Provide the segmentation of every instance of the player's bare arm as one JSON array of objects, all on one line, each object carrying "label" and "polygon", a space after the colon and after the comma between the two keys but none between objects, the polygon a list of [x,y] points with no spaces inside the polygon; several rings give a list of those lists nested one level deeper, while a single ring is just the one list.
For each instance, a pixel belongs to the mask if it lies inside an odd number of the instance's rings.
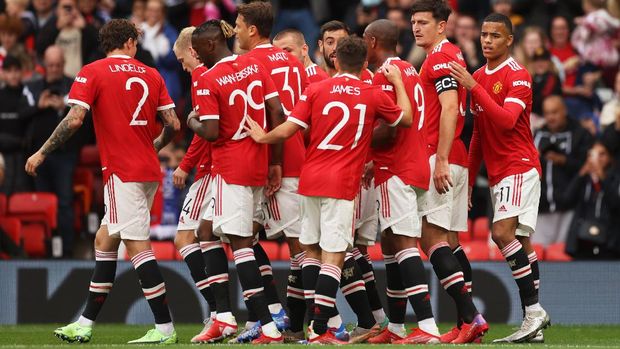
[{"label": "player's bare arm", "polygon": [[398,125],[398,126],[403,127],[410,127],[412,123],[413,116],[411,103],[407,94],[402,78],[400,70],[397,66],[393,65],[385,65],[382,69],[382,71],[388,81],[394,86],[395,92],[397,99],[397,105],[401,108],[403,112],[403,116]]},{"label": "player's bare arm", "polygon": [[158,152],[171,141],[174,136],[176,132],[180,130],[180,122],[173,108],[162,110],[163,111],[158,111],[158,116],[164,121],[164,125],[161,133],[153,142],[154,147],[157,153]]},{"label": "player's bare arm", "polygon": [[200,121],[196,113],[193,112],[188,115],[187,122],[187,126],[196,134],[200,137],[205,139],[208,141],[213,142],[217,140],[219,136],[219,120],[210,120]]},{"label": "player's bare arm", "polygon": [[397,131],[395,127],[389,127],[383,120],[379,120],[378,125],[374,128],[371,140],[371,147],[375,149],[385,149],[389,148],[394,145],[397,138]]},{"label": "player's bare arm", "polygon": [[301,126],[290,121],[286,121],[268,133],[265,132],[261,125],[249,118],[246,118],[246,123],[244,127],[245,129],[255,142],[263,144],[270,144],[281,143],[292,136],[301,129]]},{"label": "player's bare arm", "polygon": [[87,111],[87,109],[79,105],[73,105],[68,113],[58,125],[52,134],[40,149],[28,159],[25,168],[27,173],[32,176],[36,176],[36,170],[45,159],[46,156],[68,140],[81,126]]},{"label": "player's bare arm", "polygon": [[456,79],[458,83],[465,87],[468,90],[472,90],[477,84],[477,83],[471,74],[467,71],[465,67],[455,62],[449,62],[449,68],[451,72],[451,76]]},{"label": "player's bare arm", "polygon": [[451,150],[457,123],[458,113],[458,93],[455,89],[442,92],[439,96],[439,101],[441,105],[441,110],[439,132],[439,137],[436,156],[436,163],[435,170],[433,174],[433,180],[437,191],[441,194],[447,193],[453,185],[450,173],[449,160],[449,155]]}]

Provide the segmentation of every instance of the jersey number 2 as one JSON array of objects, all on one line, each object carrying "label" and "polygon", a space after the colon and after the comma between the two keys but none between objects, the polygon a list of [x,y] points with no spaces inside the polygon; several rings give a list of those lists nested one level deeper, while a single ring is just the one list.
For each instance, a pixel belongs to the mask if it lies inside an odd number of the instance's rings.
[{"label": "jersey number 2", "polygon": [[126,81],[125,88],[128,92],[132,89],[131,87],[134,82],[142,86],[143,90],[143,93],[132,116],[132,119],[129,126],[143,126],[147,125],[148,121],[146,120],[139,120],[137,119],[144,104],[145,103],[149,93],[148,85],[144,80],[138,77],[131,77]]}]

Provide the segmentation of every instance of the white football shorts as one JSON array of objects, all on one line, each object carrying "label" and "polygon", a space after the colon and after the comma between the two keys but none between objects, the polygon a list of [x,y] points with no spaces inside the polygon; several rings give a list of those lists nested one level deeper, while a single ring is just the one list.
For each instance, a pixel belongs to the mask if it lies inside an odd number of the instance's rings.
[{"label": "white football shorts", "polygon": [[301,244],[308,245],[318,244],[325,252],[344,252],[353,247],[354,225],[354,208],[355,204],[354,200],[348,200],[320,197],[314,197],[301,195],[301,234],[299,240]]},{"label": "white football shorts", "polygon": [[529,172],[509,176],[504,178],[490,189],[492,202],[494,209],[493,223],[507,218],[518,217],[518,223],[516,235],[528,237],[535,231],[537,222],[539,201],[541,192],[541,186],[539,172],[533,167]]}]

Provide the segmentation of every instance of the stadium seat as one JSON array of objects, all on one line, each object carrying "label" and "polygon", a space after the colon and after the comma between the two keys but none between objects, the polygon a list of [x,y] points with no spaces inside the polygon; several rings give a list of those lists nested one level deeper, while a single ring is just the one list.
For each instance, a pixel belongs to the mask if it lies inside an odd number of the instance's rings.
[{"label": "stadium seat", "polygon": [[5,194],[1,193],[0,194],[0,217],[2,217],[6,215],[7,213],[7,197]]},{"label": "stadium seat", "polygon": [[16,245],[21,246],[22,244],[22,234],[21,230],[22,228],[20,220],[16,218],[12,217],[0,217],[0,226],[5,233],[11,238]]},{"label": "stadium seat", "polygon": [[260,241],[260,243],[269,258],[270,261],[280,260],[280,247],[277,241],[268,241],[262,240],[264,241]]},{"label": "stadium seat", "polygon": [[24,193],[17,193],[12,195],[9,200],[8,211],[10,215],[19,219],[23,222],[34,223],[32,222],[43,224],[48,238],[51,234],[51,230],[57,228],[57,212],[58,206],[56,194],[50,193],[26,192]]},{"label": "stadium seat", "polygon": [[565,253],[565,243],[557,243],[547,246],[545,253],[545,261],[549,261],[562,262],[571,261],[572,257]]},{"label": "stadium seat", "polygon": [[159,261],[166,261],[175,260],[176,249],[172,241],[152,241],[151,246],[156,259]]},{"label": "stadium seat", "polygon": [[376,243],[375,245],[369,246],[368,245],[367,252],[369,256],[372,261],[383,261],[383,256],[380,244]]},{"label": "stadium seat", "polygon": [[490,234],[489,221],[488,217],[480,217],[475,219],[473,223],[473,232],[472,236],[473,240],[488,241],[489,235]]},{"label": "stadium seat", "polygon": [[97,145],[85,145],[81,150],[80,155],[79,164],[90,167],[95,167],[100,168],[100,157]]},{"label": "stadium seat", "polygon": [[461,245],[465,253],[470,261],[485,261],[489,260],[489,246],[487,242],[483,241],[470,241],[466,242],[461,242]]},{"label": "stadium seat", "polygon": [[289,261],[290,259],[290,251],[287,243],[285,242],[279,244],[279,260],[285,261]]},{"label": "stadium seat", "polygon": [[73,204],[74,212],[74,227],[76,232],[81,232],[86,214],[91,211],[94,188],[94,174],[90,169],[83,167],[78,167],[75,171],[73,181],[74,200]]},{"label": "stadium seat", "polygon": [[544,260],[544,246],[540,244],[532,244],[533,249],[537,256],[537,259],[540,260]]},{"label": "stadium seat", "polygon": [[472,235],[470,230],[466,231],[460,232],[458,233],[459,241],[460,242],[467,242],[472,240]]},{"label": "stadium seat", "polygon": [[42,223],[27,223],[22,225],[22,230],[23,246],[24,250],[30,258],[37,257],[42,258],[47,257],[47,253],[46,242],[49,236],[47,235],[46,226]]}]

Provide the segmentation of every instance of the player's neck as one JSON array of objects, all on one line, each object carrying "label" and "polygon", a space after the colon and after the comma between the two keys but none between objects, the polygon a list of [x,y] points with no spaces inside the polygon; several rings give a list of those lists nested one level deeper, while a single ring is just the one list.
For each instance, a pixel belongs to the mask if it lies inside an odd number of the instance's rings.
[{"label": "player's neck", "polygon": [[331,77],[332,77],[339,73],[335,68],[332,68],[325,64],[325,70],[327,74]]},{"label": "player's neck", "polygon": [[227,48],[223,48],[225,49],[215,51],[213,54],[214,62],[216,63],[227,57],[228,57],[234,54]]},{"label": "player's neck", "polygon": [[304,59],[303,63],[305,68],[309,68],[308,67],[313,65],[315,63],[308,57],[310,56],[305,56]]},{"label": "player's neck", "polygon": [[395,51],[379,51],[378,54],[379,59],[378,62],[379,63],[378,66],[380,66],[384,64],[388,59],[392,58],[397,57],[397,55]]},{"label": "player's neck", "polygon": [[427,53],[428,54],[436,47],[442,42],[445,40],[447,40],[447,37],[445,35],[441,35],[437,37],[437,38],[433,43],[433,44],[425,48],[425,50]]},{"label": "player's neck", "polygon": [[350,75],[355,77],[361,80],[361,77],[362,71],[356,72],[343,71],[345,70],[341,71],[337,71],[337,75]]},{"label": "player's neck", "polygon": [[494,59],[487,59],[487,66],[489,70],[493,70],[508,59],[509,59],[510,55],[508,51],[502,55]]},{"label": "player's neck", "polygon": [[116,49],[111,51],[106,54],[106,57],[115,56],[128,56],[133,58],[128,51],[129,50],[120,49]]},{"label": "player's neck", "polygon": [[271,44],[271,41],[270,43],[269,38],[255,38],[257,39],[253,39],[250,45],[250,51],[258,46],[267,44]]}]

